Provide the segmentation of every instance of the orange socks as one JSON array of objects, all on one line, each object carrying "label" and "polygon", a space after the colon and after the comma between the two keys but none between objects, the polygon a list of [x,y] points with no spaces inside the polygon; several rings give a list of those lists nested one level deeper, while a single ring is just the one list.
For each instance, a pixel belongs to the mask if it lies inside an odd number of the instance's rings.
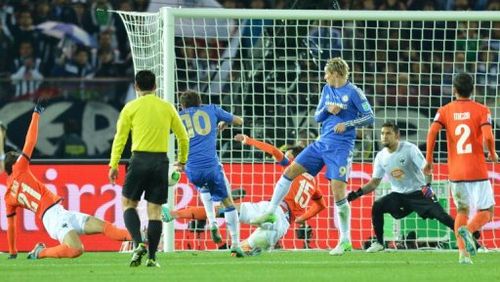
[{"label": "orange socks", "polygon": [[204,207],[190,207],[186,208],[171,212],[171,213],[175,218],[192,219],[199,220],[203,220],[207,219],[206,211],[205,211]]},{"label": "orange socks", "polygon": [[454,229],[457,242],[458,249],[460,250],[464,250],[465,248],[464,242],[460,236],[458,234],[458,229],[463,226],[467,225],[468,217],[469,216],[463,213],[457,213],[457,215],[455,219]]},{"label": "orange socks", "polygon": [[468,230],[472,233],[478,230],[492,219],[492,214],[490,211],[484,210],[486,211],[480,211],[475,215],[471,221],[467,226]]},{"label": "orange socks", "polygon": [[132,240],[131,236],[127,230],[118,228],[109,222],[105,221],[102,235],[103,234],[107,237],[113,240],[118,241],[130,241]]},{"label": "orange socks", "polygon": [[80,256],[83,252],[82,250],[73,248],[68,246],[69,245],[62,244],[55,247],[47,248],[46,248],[39,252],[38,258],[75,258]]}]

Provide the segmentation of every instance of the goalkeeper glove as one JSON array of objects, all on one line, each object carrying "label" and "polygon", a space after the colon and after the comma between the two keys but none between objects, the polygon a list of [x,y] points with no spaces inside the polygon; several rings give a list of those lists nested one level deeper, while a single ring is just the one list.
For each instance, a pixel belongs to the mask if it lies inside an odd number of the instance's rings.
[{"label": "goalkeeper glove", "polygon": [[347,196],[348,203],[349,202],[353,201],[360,197],[364,195],[364,193],[362,189],[361,188],[355,191],[351,191]]},{"label": "goalkeeper glove", "polygon": [[42,100],[38,100],[37,103],[34,108],[34,112],[38,112],[36,113],[41,114],[45,109],[45,104]]},{"label": "goalkeeper glove", "polygon": [[428,183],[420,188],[422,192],[424,197],[427,198],[431,198],[431,200],[434,196],[434,192],[433,191],[430,183]]}]

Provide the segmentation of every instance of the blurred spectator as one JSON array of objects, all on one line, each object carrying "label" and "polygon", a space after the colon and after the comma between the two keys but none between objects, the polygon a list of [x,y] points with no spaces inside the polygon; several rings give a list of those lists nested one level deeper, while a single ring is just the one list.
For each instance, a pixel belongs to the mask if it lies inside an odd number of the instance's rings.
[{"label": "blurred spectator", "polygon": [[98,77],[118,77],[122,75],[121,67],[115,62],[115,54],[112,49],[106,48],[100,48],[97,55],[98,59],[98,63],[95,76]]},{"label": "blurred spectator", "polygon": [[107,50],[113,53],[112,55],[113,61],[113,62],[117,62],[120,57],[119,49],[115,48],[115,44],[113,44],[113,31],[111,30],[105,30],[100,33],[98,39],[98,48],[95,48],[91,50],[91,63],[94,68],[97,68],[100,63],[98,54],[101,49],[103,50]]},{"label": "blurred spectator", "polygon": [[19,13],[18,18],[17,24],[12,28],[12,33],[14,40],[14,48],[17,50],[19,47],[20,42],[30,41],[33,45],[37,41],[39,36],[37,31],[35,31],[33,24],[33,20],[31,12],[28,10],[24,10]]},{"label": "blurred spectator", "polygon": [[[114,14],[114,24],[117,46],[120,56],[118,59],[122,61],[129,61],[131,56],[130,51],[130,43],[129,43],[124,23],[123,22],[118,14]],[[133,6],[131,1],[121,1],[119,5],[118,10],[123,11],[132,11]]]},{"label": "blurred spectator", "polygon": [[379,10],[407,10],[406,4],[402,1],[398,0],[384,0],[380,6],[379,5]]},{"label": "blurred spectator", "polygon": [[76,15],[75,11],[72,8],[67,2],[67,0],[52,0],[52,1],[49,19],[52,21],[55,21],[69,23],[75,23]]},{"label": "blurred spectator", "polygon": [[312,27],[309,32],[308,41],[307,41],[310,53],[313,57],[313,60],[317,61],[317,64],[322,68],[328,59],[336,57],[341,56],[342,52],[342,37],[340,31],[332,25],[332,21],[326,20],[319,22],[316,26]]},{"label": "blurred spectator", "polygon": [[134,11],[140,12],[144,12],[147,11],[150,3],[150,0],[134,0]]},{"label": "blurred spectator", "polygon": [[75,17],[72,21],[72,23],[80,27],[82,27],[85,31],[90,25],[90,19],[86,13],[86,0],[72,0],[72,5],[71,7],[74,12]]},{"label": "blurred spectator", "polygon": [[51,8],[48,0],[41,0],[43,1],[38,1],[35,6],[34,19],[33,18],[34,24],[35,25],[37,25],[49,20],[50,20],[51,14]]},{"label": "blurred spectator", "polygon": [[0,0],[0,27],[1,31],[0,32],[3,32],[8,37],[12,37],[12,27],[15,21],[14,14],[14,10],[12,6],[8,4],[8,0]]},{"label": "blurred spectator", "polygon": [[[493,22],[493,27],[491,32],[491,36],[486,39],[486,42],[482,43],[485,45],[489,46],[489,48],[497,51],[498,53],[500,50],[500,21],[495,21],[497,22]],[[499,6],[500,8],[500,3]]]},{"label": "blurred spectator", "polygon": [[499,56],[497,50],[491,50],[486,46],[480,50],[478,58],[477,66],[476,85],[479,91],[475,94],[477,95],[496,96],[498,92],[498,87],[500,84],[499,77],[500,73],[499,64]]},{"label": "blurred spectator", "polygon": [[35,57],[32,44],[30,41],[25,41],[19,43],[18,57],[14,60],[12,68],[12,74],[10,77],[15,88],[15,97],[18,97],[27,95],[31,95],[35,93],[39,87],[44,77],[40,71],[41,59],[36,57]]},{"label": "blurred spectator", "polygon": [[12,60],[13,43],[11,37],[8,36],[4,31],[2,22],[0,22],[0,78],[5,76],[10,75]]},{"label": "blurred spectator", "polygon": [[89,78],[93,77],[95,73],[95,69],[91,65],[89,61],[89,56],[88,52],[85,48],[79,47],[81,48],[77,49],[72,58],[67,63],[65,59],[61,64],[57,64],[54,68],[52,72],[52,76],[71,77],[76,77]]},{"label": "blurred spectator", "polygon": [[67,119],[64,124],[64,135],[61,137],[56,149],[55,156],[61,158],[83,158],[87,157],[87,148],[85,143],[80,135],[80,127],[78,121],[71,119]]},{"label": "blurred spectator", "polygon": [[457,34],[457,38],[455,41],[455,51],[464,51],[466,54],[466,62],[473,62],[476,60],[480,42],[478,28],[478,22],[471,21],[469,22],[462,22],[458,25]]}]

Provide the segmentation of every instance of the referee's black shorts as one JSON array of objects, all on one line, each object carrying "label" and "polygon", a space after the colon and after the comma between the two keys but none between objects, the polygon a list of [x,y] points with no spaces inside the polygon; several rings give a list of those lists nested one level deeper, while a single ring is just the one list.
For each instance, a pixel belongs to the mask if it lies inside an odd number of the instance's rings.
[{"label": "referee's black shorts", "polygon": [[433,199],[424,197],[423,193],[419,190],[414,192],[405,194],[392,192],[375,201],[374,208],[390,214],[396,219],[400,219],[407,216],[412,212],[416,212],[421,217],[425,219],[429,218],[433,219],[445,212],[442,206],[438,202]]},{"label": "referee's black shorts", "polygon": [[168,194],[168,177],[169,161],[166,153],[138,152],[133,152],[128,168],[122,194],[125,198],[136,201],[140,200],[143,193],[145,193],[145,198],[148,202],[159,205],[167,202]]}]

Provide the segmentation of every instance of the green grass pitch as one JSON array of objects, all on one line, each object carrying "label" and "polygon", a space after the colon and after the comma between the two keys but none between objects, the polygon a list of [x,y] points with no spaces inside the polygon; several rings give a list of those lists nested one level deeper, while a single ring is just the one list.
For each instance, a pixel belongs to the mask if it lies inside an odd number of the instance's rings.
[{"label": "green grass pitch", "polygon": [[457,252],[403,251],[369,254],[359,251],[352,252],[340,257],[333,257],[324,251],[302,252],[291,252],[277,251],[272,253],[264,253],[258,257],[232,258],[225,252],[180,252],[168,254],[160,253],[157,258],[162,268],[148,268],[144,266],[133,268],[128,267],[130,254],[112,253],[85,253],[78,259],[48,259],[31,261],[25,259],[25,254],[20,254],[16,260],[6,260],[7,254],[0,255],[0,281],[32,281],[36,282],[49,281],[116,281],[120,282],[133,281],[252,281],[260,282],[267,281],[279,282],[300,281],[337,281],[341,282],[354,281],[396,281],[400,282],[413,281],[425,282],[432,281],[500,281],[500,252],[481,253],[473,258],[474,265],[459,265]]}]

